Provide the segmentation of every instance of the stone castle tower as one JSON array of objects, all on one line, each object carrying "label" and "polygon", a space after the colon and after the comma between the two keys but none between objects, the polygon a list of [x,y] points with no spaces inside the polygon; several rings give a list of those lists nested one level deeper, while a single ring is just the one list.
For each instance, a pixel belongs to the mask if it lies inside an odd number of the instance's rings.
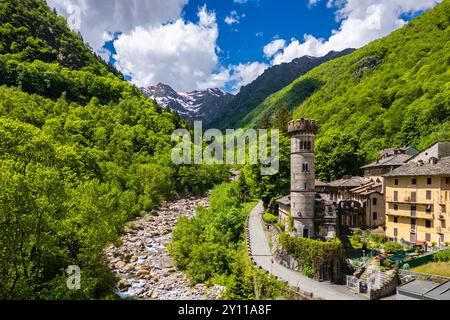
[{"label": "stone castle tower", "polygon": [[291,214],[294,221],[294,226],[297,236],[308,238],[314,237],[315,197],[315,137],[318,131],[318,124],[315,120],[303,119],[291,121],[288,126],[288,131],[291,139]]}]

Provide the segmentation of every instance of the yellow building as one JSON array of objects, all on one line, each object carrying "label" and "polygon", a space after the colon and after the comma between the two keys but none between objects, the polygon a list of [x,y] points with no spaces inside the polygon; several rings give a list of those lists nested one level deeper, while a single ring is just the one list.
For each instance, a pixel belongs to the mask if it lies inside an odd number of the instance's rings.
[{"label": "yellow building", "polygon": [[407,163],[385,175],[386,217],[386,234],[390,239],[412,245],[416,244],[435,243],[439,246],[443,246],[445,242],[450,242],[450,141],[437,143],[423,152],[410,159]]}]

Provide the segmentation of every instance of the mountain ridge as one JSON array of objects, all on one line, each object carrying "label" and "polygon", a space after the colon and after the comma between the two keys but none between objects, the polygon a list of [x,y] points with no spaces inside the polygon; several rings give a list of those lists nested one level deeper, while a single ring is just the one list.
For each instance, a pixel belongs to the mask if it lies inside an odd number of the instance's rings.
[{"label": "mountain ridge", "polygon": [[339,52],[331,51],[326,55],[321,57],[303,56],[295,59],[290,62],[277,65],[271,67],[251,83],[241,88],[239,92],[231,102],[223,108],[221,113],[217,116],[217,120],[212,122],[211,126],[223,129],[230,128],[239,127],[242,119],[246,117],[249,113],[269,96],[286,86],[303,74],[327,61],[344,56],[354,51],[355,49],[350,48]]},{"label": "mountain ridge", "polygon": [[151,86],[140,89],[147,97],[157,102],[159,106],[164,107],[169,106],[170,110],[175,110],[183,119],[193,121],[202,121],[207,125],[214,120],[218,112],[222,108],[235,97],[231,94],[227,93],[217,88],[212,88],[201,91],[202,90],[197,90],[190,92],[177,92],[167,84],[159,83],[155,86]]}]

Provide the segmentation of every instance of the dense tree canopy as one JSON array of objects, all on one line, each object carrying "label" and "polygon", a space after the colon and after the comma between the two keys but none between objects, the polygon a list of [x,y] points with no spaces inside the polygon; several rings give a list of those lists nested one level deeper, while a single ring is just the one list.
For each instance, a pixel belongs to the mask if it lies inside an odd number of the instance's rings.
[{"label": "dense tree canopy", "polygon": [[[226,168],[209,166],[175,166],[171,159],[171,134],[175,129],[187,127],[177,114],[161,108],[146,98],[132,85],[124,81],[119,73],[92,53],[79,36],[69,30],[63,18],[57,16],[40,0],[1,0],[0,5],[0,185],[2,189],[0,196],[0,299],[26,299],[103,298],[111,296],[114,280],[105,263],[102,251],[107,245],[116,241],[126,221],[155,207],[162,200],[184,193],[201,193],[227,177]],[[65,270],[70,265],[80,265],[82,278],[81,290],[71,291],[67,289]]]}]

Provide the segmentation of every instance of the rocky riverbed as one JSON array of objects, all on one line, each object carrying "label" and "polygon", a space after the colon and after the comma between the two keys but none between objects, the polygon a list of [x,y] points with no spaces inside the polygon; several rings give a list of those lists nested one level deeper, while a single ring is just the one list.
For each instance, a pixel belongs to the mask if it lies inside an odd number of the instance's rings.
[{"label": "rocky riverbed", "polygon": [[209,207],[209,194],[202,197],[182,199],[176,201],[163,203],[159,209],[131,223],[129,231],[122,236],[122,245],[118,247],[112,247],[107,250],[107,256],[110,267],[119,278],[117,293],[123,298],[128,298],[170,300],[207,300],[216,299],[223,292],[223,287],[216,286],[209,288],[202,284],[191,287],[186,276],[175,267],[172,259],[167,251],[167,246],[171,239],[173,229],[180,216],[194,217],[197,206]]}]

